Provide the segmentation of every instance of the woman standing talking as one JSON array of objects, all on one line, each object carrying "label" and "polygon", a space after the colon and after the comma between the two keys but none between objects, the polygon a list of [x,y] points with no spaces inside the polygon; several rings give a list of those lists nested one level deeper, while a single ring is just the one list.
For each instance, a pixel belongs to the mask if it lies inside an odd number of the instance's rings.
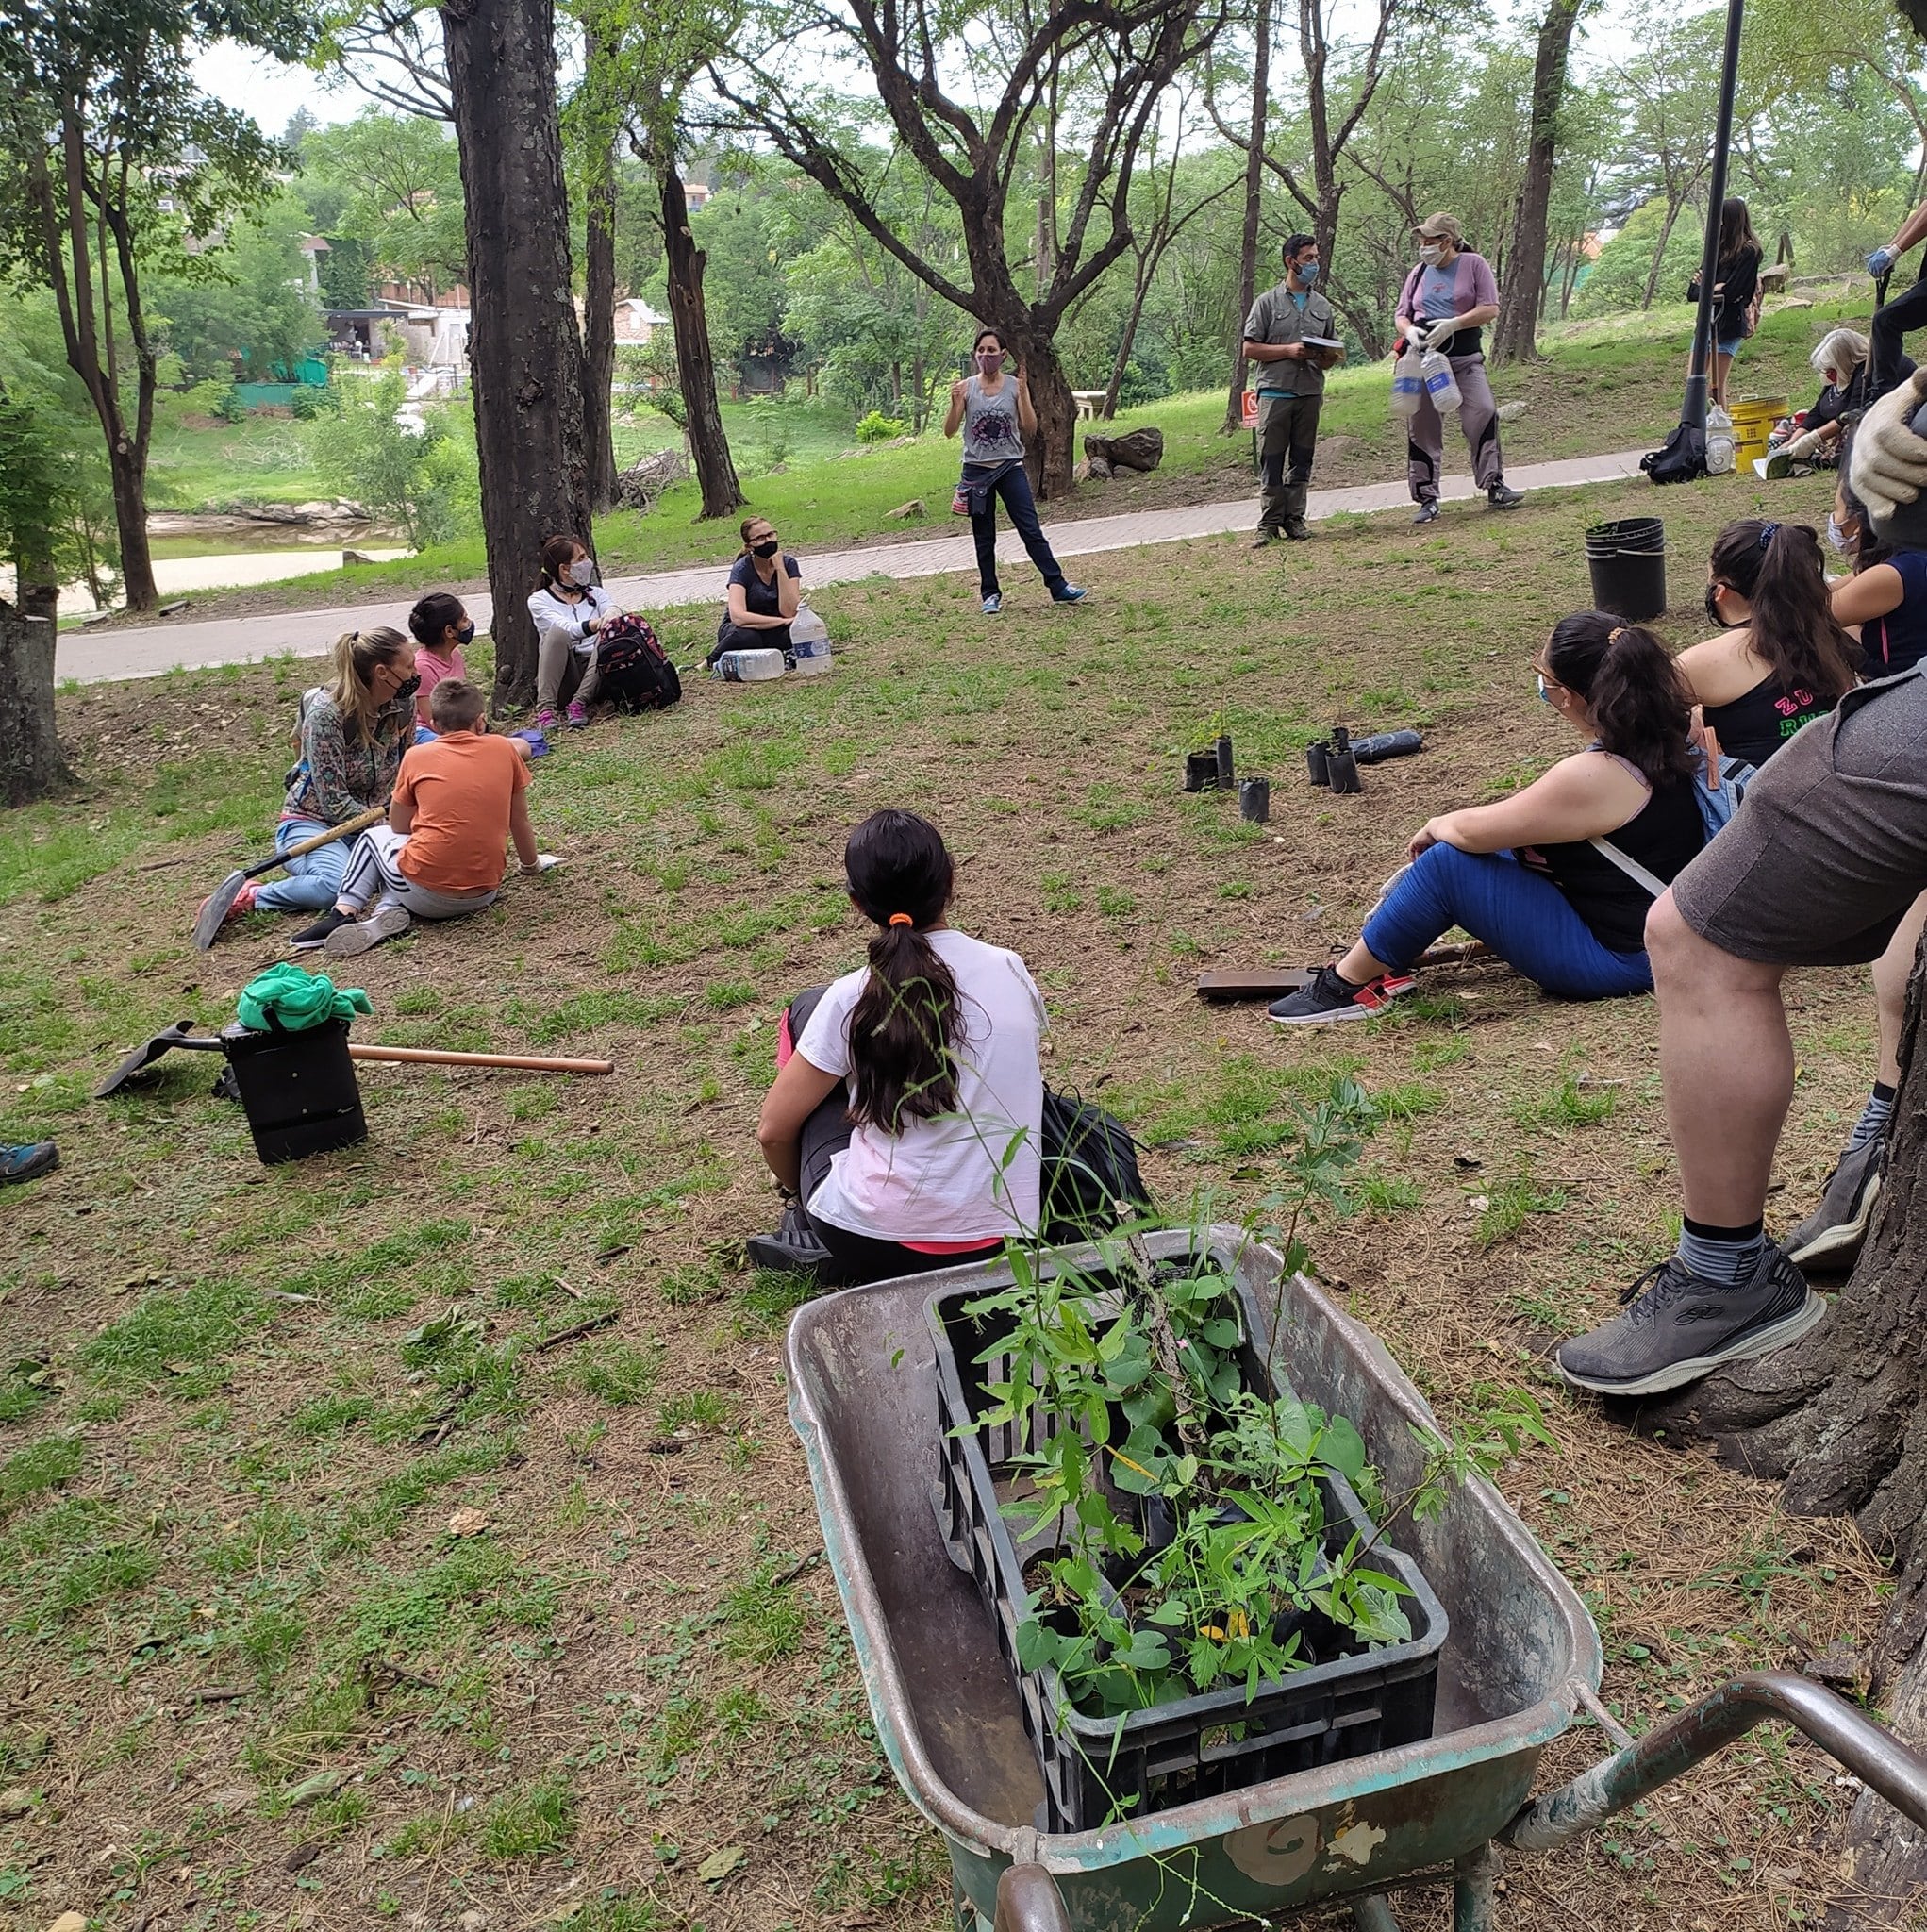
[{"label": "woman standing talking", "polygon": [[994,616],[1002,608],[996,558],[996,502],[999,495],[1054,601],[1070,605],[1082,601],[1088,593],[1066,579],[1042,529],[1023,463],[1025,436],[1036,436],[1038,422],[1022,375],[1005,372],[1005,349],[996,329],[979,332],[974,344],[975,374],[953,385],[944,428],[946,438],[963,430],[964,461],[958,494],[967,498],[979,571],[983,612]]}]

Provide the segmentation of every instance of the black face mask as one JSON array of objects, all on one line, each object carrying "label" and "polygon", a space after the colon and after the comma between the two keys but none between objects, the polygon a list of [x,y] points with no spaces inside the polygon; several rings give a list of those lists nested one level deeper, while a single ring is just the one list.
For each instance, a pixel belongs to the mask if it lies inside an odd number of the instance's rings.
[{"label": "black face mask", "polygon": [[458,643],[464,646],[473,640],[475,629],[473,621],[466,621],[457,627],[457,637]]},{"label": "black face mask", "polygon": [[1704,607],[1709,622],[1722,630],[1729,627],[1719,608],[1718,593],[1718,587],[1709,585],[1705,594]]},{"label": "black face mask", "polygon": [[760,558],[767,559],[774,557],[778,554],[779,544],[775,540],[754,545],[752,554]]}]

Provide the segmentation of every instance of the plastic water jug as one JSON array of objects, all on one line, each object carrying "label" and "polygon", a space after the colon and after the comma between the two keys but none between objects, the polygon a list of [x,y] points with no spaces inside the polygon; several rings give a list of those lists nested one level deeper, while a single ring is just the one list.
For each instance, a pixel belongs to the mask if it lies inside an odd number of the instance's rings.
[{"label": "plastic water jug", "polygon": [[1436,408],[1441,414],[1461,408],[1462,396],[1448,358],[1440,350],[1427,350],[1422,356],[1422,383]]},{"label": "plastic water jug", "polygon": [[784,652],[773,647],[725,651],[720,656],[713,668],[713,676],[721,681],[735,682],[761,681],[781,678],[787,669]]},{"label": "plastic water jug", "polygon": [[1391,414],[1407,418],[1417,412],[1423,391],[1422,357],[1416,348],[1408,347],[1395,364],[1390,403]]},{"label": "plastic water jug", "polygon": [[796,672],[803,675],[825,675],[832,670],[832,658],[826,624],[805,603],[799,608],[789,626],[789,655]]},{"label": "plastic water jug", "polygon": [[1730,413],[1721,406],[1714,403],[1707,411],[1705,437],[1705,461],[1707,473],[1714,475],[1731,474],[1735,468],[1736,443]]}]

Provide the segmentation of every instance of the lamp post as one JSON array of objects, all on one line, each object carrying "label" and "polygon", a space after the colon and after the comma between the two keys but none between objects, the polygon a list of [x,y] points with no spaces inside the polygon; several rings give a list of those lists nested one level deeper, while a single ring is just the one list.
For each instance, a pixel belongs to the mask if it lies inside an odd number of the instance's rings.
[{"label": "lamp post", "polygon": [[1744,0],[1728,0],[1722,69],[1694,336],[1680,420],[1682,426],[1704,431],[1707,420],[1709,377],[1715,345],[1711,339],[1714,288],[1718,275],[1719,253],[1740,44]]}]

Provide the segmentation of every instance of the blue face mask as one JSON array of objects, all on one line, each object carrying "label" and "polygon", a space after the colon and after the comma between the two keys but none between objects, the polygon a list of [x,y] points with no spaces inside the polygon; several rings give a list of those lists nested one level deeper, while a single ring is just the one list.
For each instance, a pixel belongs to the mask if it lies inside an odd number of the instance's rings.
[{"label": "blue face mask", "polygon": [[1538,697],[1543,703],[1551,704],[1552,700],[1546,680],[1542,674],[1536,674],[1536,684]]},{"label": "blue face mask", "polygon": [[1293,272],[1300,281],[1307,286],[1315,284],[1320,271],[1320,264],[1316,261],[1294,264]]}]

